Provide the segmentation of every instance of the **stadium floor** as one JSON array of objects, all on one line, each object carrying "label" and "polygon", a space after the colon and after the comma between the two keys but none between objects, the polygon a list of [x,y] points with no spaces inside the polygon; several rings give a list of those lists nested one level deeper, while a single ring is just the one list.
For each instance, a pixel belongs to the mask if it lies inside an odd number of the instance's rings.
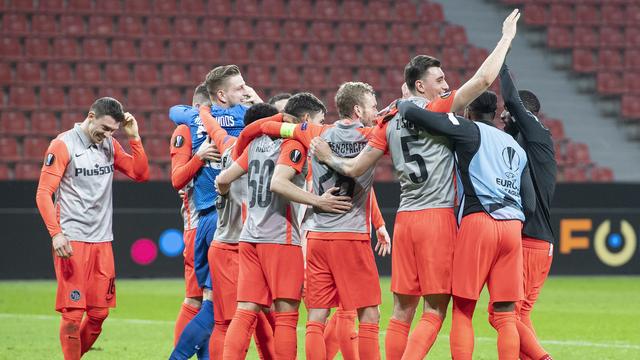
[{"label": "stadium floor", "polygon": [[[552,277],[547,282],[533,316],[535,326],[546,349],[557,359],[640,359],[640,277]],[[118,305],[105,323],[102,335],[84,359],[167,359],[172,347],[173,327],[183,292],[183,283],[179,280],[121,280],[117,282]],[[59,316],[53,310],[55,295],[55,281],[1,281],[0,286],[0,359],[62,359],[58,338]],[[487,297],[484,293],[477,307],[474,323],[476,339],[474,359],[496,359],[495,331],[487,323],[486,309]],[[435,359],[450,359],[448,341],[450,316],[428,358]],[[392,300],[387,277],[382,280],[383,297],[381,331],[381,350],[384,343],[384,330],[391,312]],[[298,331],[300,359],[304,358],[304,320],[307,316],[302,313]],[[253,346],[247,359],[258,359]]]}]

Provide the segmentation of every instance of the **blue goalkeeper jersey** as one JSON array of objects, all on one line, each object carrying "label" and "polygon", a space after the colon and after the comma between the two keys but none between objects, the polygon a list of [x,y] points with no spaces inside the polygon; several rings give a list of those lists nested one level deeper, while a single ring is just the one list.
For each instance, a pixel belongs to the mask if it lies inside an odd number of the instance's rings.
[{"label": "blue goalkeeper jersey", "polygon": [[[221,162],[216,162],[206,161],[204,166],[199,171],[194,178],[194,198],[196,210],[201,211],[208,209],[215,206],[217,195],[214,184],[215,178],[221,171]],[[212,141],[208,135],[204,126],[200,118],[198,109],[185,105],[177,105],[170,108],[169,113],[170,119],[177,125],[185,125],[189,126],[192,139],[192,154],[195,154],[204,141]],[[231,136],[238,136],[244,127],[244,116],[248,107],[240,104],[230,108],[223,108],[213,104],[211,114],[227,132]]]}]

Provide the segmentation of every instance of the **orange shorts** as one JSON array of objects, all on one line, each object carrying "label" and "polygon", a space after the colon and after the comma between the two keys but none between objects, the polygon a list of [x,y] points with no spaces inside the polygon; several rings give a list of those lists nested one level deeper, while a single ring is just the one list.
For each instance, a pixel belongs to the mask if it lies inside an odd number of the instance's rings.
[{"label": "orange shorts", "polygon": [[392,246],[392,268],[391,289],[393,293],[409,295],[450,294],[453,252],[457,229],[456,219],[452,208],[436,208],[416,211],[398,211],[396,218]]},{"label": "orange shorts", "polygon": [[220,320],[231,320],[235,313],[237,306],[237,291],[239,264],[238,263],[238,245],[225,243],[214,240],[208,250],[208,258],[212,287],[212,293],[214,309],[214,318]]},{"label": "orange shorts", "polygon": [[116,306],[115,268],[111,242],[94,243],[78,241],[71,241],[73,255],[65,259],[53,254],[55,271],[58,284],[55,309],[60,312],[66,308],[73,308],[86,309],[90,307],[108,307],[112,308]]},{"label": "orange shorts", "polygon": [[353,310],[365,307],[379,305],[381,301],[381,294],[378,273],[370,241],[344,240],[329,240],[309,239],[307,245],[307,266],[306,270],[307,284],[305,303],[308,308],[323,309],[338,307],[340,304],[344,310]]},{"label": "orange shorts", "polygon": [[523,298],[522,279],[522,243],[521,238],[522,222],[518,220],[496,220],[486,213],[482,212],[467,215],[462,218],[460,229],[455,244],[453,267],[453,295],[464,298],[477,300],[485,283],[488,287],[491,302],[501,302],[518,301]]},{"label": "orange shorts", "polygon": [[300,300],[302,291],[304,270],[302,250],[300,246],[292,245],[264,243],[256,244],[257,243],[240,242],[239,249],[239,268],[237,301],[250,302],[269,307],[274,299],[287,299]]},{"label": "orange shorts", "polygon": [[523,253],[523,273],[524,299],[518,303],[517,309],[518,313],[527,315],[532,309],[548,276],[552,262],[553,256],[553,248],[552,244],[546,241],[527,237],[523,237],[522,241]]},{"label": "orange shorts", "polygon": [[184,249],[183,254],[184,258],[185,296],[190,298],[197,297],[202,297],[202,290],[198,284],[194,268],[194,247],[196,232],[196,228],[193,229],[185,230],[183,235],[184,243]]}]

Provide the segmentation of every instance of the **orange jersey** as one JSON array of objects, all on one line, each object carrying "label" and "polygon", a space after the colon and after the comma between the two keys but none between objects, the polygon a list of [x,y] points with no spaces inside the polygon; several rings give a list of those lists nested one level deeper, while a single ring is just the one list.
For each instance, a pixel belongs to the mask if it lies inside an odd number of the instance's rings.
[{"label": "orange jersey", "polygon": [[198,156],[192,156],[191,143],[191,137],[189,127],[185,125],[179,125],[173,132],[170,143],[171,169],[171,176],[172,184],[176,190],[182,189],[185,193],[183,199],[182,210],[181,208],[185,230],[194,229],[198,226],[198,215],[193,198],[193,189],[191,181],[195,175],[200,169],[204,163]]}]

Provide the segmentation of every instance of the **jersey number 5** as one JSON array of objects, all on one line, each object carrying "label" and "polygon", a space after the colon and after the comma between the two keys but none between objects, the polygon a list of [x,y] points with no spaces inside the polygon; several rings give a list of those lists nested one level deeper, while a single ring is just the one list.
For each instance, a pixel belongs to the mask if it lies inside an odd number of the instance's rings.
[{"label": "jersey number 5", "polygon": [[425,162],[421,155],[417,154],[411,154],[410,149],[410,144],[419,140],[419,137],[416,135],[408,135],[400,138],[403,155],[405,163],[415,162],[420,170],[418,175],[414,172],[409,173],[409,177],[413,183],[422,183],[426,181],[428,177],[428,174]]},{"label": "jersey number 5", "polygon": [[251,189],[249,207],[252,208],[256,206],[256,204],[260,207],[264,208],[269,206],[272,200],[272,193],[269,188],[271,179],[275,168],[275,164],[273,160],[267,160],[261,165],[259,160],[253,160],[249,163],[248,170],[248,185]]}]

